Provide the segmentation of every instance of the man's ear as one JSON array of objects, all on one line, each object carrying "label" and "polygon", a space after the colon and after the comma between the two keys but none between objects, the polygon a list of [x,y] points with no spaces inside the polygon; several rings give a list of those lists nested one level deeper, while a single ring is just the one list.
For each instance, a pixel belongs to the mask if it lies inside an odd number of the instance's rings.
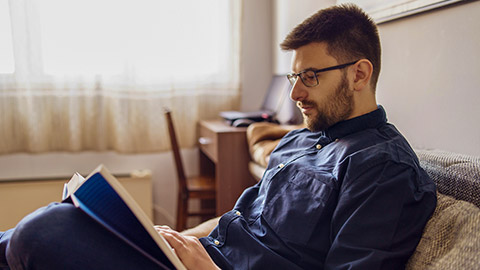
[{"label": "man's ear", "polygon": [[353,90],[358,91],[359,91],[370,85],[370,81],[373,71],[373,66],[371,62],[369,60],[365,59],[361,59],[351,68],[354,70],[353,85]]}]

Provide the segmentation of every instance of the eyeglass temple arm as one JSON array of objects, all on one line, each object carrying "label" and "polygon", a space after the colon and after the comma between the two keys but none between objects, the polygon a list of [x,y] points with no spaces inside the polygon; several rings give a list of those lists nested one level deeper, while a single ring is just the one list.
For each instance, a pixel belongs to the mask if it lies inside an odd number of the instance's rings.
[{"label": "eyeglass temple arm", "polygon": [[337,69],[341,69],[350,65],[352,65],[358,62],[360,60],[357,60],[355,61],[343,64],[336,66],[326,68],[315,71],[315,73],[323,72]]}]

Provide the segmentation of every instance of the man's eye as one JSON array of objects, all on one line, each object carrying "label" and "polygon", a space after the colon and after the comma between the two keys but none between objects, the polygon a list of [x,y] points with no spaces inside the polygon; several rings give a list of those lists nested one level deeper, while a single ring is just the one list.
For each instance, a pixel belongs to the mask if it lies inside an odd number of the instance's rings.
[{"label": "man's eye", "polygon": [[302,76],[304,81],[315,81],[316,79],[315,73],[313,72],[306,72],[302,74],[304,76]]}]

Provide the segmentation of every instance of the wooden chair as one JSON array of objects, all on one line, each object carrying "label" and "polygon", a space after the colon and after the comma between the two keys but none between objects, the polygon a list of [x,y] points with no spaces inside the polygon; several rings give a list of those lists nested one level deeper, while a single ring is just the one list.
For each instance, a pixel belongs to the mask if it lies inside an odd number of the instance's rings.
[{"label": "wooden chair", "polygon": [[210,200],[210,201],[215,200],[215,181],[214,177],[210,176],[186,177],[185,174],[175,130],[170,110],[165,109],[165,115],[168,127],[172,151],[176,167],[178,182],[178,198],[177,207],[176,230],[179,231],[185,230],[188,217],[200,217],[204,220],[208,218],[216,217],[215,204],[213,203],[212,208],[203,209],[203,207],[198,211],[193,211],[189,210],[189,199]]}]

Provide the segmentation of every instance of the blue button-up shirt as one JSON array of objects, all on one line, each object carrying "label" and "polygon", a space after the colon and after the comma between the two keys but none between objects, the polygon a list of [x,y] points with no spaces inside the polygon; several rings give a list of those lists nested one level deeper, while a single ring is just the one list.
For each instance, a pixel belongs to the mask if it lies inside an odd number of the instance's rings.
[{"label": "blue button-up shirt", "polygon": [[387,123],[385,112],[380,105],[376,111],[335,124],[325,131],[315,133],[305,129],[292,131],[284,137],[271,155],[269,165],[261,181],[256,185],[245,190],[232,210],[221,217],[218,225],[208,237],[200,239],[213,260],[223,269],[402,269],[418,243],[425,225],[436,206],[436,186],[421,167],[415,154],[405,139],[393,125]]}]

